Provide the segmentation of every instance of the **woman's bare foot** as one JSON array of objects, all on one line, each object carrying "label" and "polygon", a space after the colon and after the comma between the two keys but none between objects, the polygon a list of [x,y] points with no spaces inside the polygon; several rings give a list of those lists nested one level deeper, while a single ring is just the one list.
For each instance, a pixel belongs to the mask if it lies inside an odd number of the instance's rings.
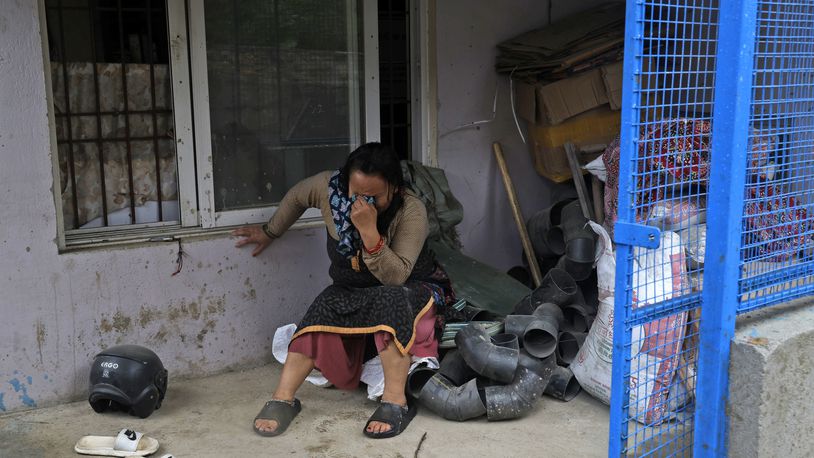
[{"label": "woman's bare foot", "polygon": [[263,432],[271,433],[277,430],[278,424],[277,420],[263,420],[259,419],[255,421],[255,427],[259,430]]},{"label": "woman's bare foot", "polygon": [[[268,433],[272,433],[276,431],[280,423],[276,420],[262,419],[257,419],[254,423],[255,428],[261,432]],[[284,402],[294,407],[295,403],[293,399],[289,400],[282,398],[275,397],[271,400],[275,401]]]},{"label": "woman's bare foot", "polygon": [[[391,430],[392,426],[389,424],[376,421],[373,421],[367,426],[366,430],[371,433],[378,434],[387,432]],[[386,392],[381,399],[382,402],[387,402],[405,407],[407,406],[407,401],[406,396],[402,393],[402,397],[390,396]]]}]

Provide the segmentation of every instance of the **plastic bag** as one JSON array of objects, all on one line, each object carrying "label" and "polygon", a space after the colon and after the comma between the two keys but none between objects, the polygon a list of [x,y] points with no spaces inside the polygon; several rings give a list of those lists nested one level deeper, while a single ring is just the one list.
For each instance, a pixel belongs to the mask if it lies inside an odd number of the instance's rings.
[{"label": "plastic bag", "polygon": [[583,166],[583,169],[587,171],[598,178],[603,183],[607,181],[607,172],[603,158],[600,156]]},{"label": "plastic bag", "polygon": [[659,227],[663,230],[677,230],[706,222],[706,198],[690,197],[688,198],[669,199],[654,203],[650,209],[647,219],[647,224],[653,226]]},{"label": "plastic bag", "polygon": [[704,223],[695,227],[691,227],[682,231],[681,232],[681,237],[685,247],[688,260],[691,267],[696,268],[703,266],[705,258],[705,253],[707,233],[706,226]]},{"label": "plastic bag", "polygon": [[[360,380],[367,385],[367,398],[376,402],[382,395],[384,391],[384,375],[380,357],[377,356],[364,363]],[[432,369],[439,369],[439,364],[438,359],[434,357],[423,357],[421,358],[413,356],[411,365],[409,369],[408,373],[412,373],[419,365],[423,364]]]},{"label": "plastic bag", "polygon": [[[687,316],[686,311],[633,328],[630,371],[636,376],[630,378],[629,416],[641,422],[656,424],[670,418],[670,405],[667,401],[678,363],[678,355],[683,342]],[[602,227],[591,222],[592,229],[599,235],[597,267],[599,303],[598,314],[586,340],[570,367],[583,389],[601,401],[609,405],[612,373],[614,302],[614,289],[616,262],[610,237]],[[680,237],[675,232],[663,232],[659,248],[653,249],[635,248],[634,253],[633,285],[635,306],[641,306],[670,298],[681,291],[685,268],[684,252]]]}]

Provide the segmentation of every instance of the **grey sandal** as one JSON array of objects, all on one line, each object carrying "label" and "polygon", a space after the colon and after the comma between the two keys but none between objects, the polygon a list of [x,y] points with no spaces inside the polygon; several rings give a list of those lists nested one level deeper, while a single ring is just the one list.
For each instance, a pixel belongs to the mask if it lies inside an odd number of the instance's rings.
[{"label": "grey sandal", "polygon": [[[302,409],[300,401],[296,397],[292,403],[281,400],[271,400],[267,402],[255,418],[253,424],[254,430],[260,435],[268,437],[273,437],[282,434]],[[276,421],[278,425],[276,430],[272,432],[263,431],[257,428],[256,423],[257,419]]]},{"label": "grey sandal", "polygon": [[[367,422],[363,431],[365,436],[376,439],[380,439],[394,437],[402,433],[407,427],[410,422],[415,416],[417,412],[417,404],[408,398],[408,406],[404,407],[390,402],[382,401],[379,406]],[[367,429],[370,423],[375,421],[380,422],[392,426],[389,430],[381,433],[369,432]]]}]

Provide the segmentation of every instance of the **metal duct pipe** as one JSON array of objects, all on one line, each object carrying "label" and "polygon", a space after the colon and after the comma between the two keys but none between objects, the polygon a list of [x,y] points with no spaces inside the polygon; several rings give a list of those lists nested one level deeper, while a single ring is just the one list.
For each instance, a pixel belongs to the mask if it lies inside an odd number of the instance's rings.
[{"label": "metal duct pipe", "polygon": [[564,270],[570,274],[574,279],[579,281],[584,280],[590,276],[595,258],[596,235],[587,224],[587,219],[583,214],[579,202],[575,201],[565,206],[562,211],[560,228],[562,229],[565,246],[564,256],[560,258],[556,267]]},{"label": "metal duct pipe", "polygon": [[[536,358],[528,354],[525,350],[521,350],[519,356],[519,365],[530,370],[541,378],[546,386],[547,386],[552,375],[557,366],[556,357],[552,356],[542,359]],[[542,395],[542,391],[538,394]]]},{"label": "metal duct pipe", "polygon": [[545,394],[555,398],[566,402],[572,400],[580,392],[581,388],[573,373],[569,368],[558,366],[554,371],[548,384],[545,389]]},{"label": "metal duct pipe", "polygon": [[565,318],[564,314],[560,306],[552,303],[544,303],[537,307],[532,315],[538,318],[544,318],[548,317],[554,319],[560,326],[564,322]]},{"label": "metal duct pipe", "polygon": [[436,373],[423,387],[418,398],[424,406],[445,419],[459,421],[463,421],[481,416],[486,413],[486,409],[478,391],[476,378],[459,387],[454,385],[442,375]]},{"label": "metal duct pipe", "polygon": [[587,307],[580,304],[571,304],[563,307],[562,311],[565,319],[562,325],[562,331],[583,332],[587,331],[593,321],[593,317],[590,315]]},{"label": "metal duct pipe", "polygon": [[458,332],[454,341],[467,365],[480,375],[499,382],[508,383],[513,380],[517,365],[519,353],[517,349],[500,347],[492,343],[484,328],[476,324],[470,324]]},{"label": "metal duct pipe", "polygon": [[533,288],[533,281],[530,273],[527,267],[523,266],[514,266],[507,271],[508,275],[529,288]]},{"label": "metal duct pipe", "polygon": [[492,336],[491,339],[492,343],[500,347],[508,348],[516,350],[519,350],[519,341],[518,336],[510,333],[502,333]]},{"label": "metal duct pipe", "polygon": [[545,358],[553,354],[557,346],[559,331],[559,325],[555,317],[547,316],[541,316],[532,321],[526,328],[523,335],[523,346],[532,356],[540,358]]},{"label": "metal duct pipe", "polygon": [[522,299],[515,305],[513,313],[517,315],[530,315],[540,305],[544,303],[553,303],[561,306],[573,302],[579,291],[575,281],[566,271],[557,268],[553,268],[545,275],[540,286]]},{"label": "metal duct pipe", "polygon": [[[559,226],[563,232],[563,236],[566,247],[565,252],[567,254],[569,250],[568,244],[577,239],[589,239],[595,242],[596,234],[588,225],[588,220],[583,213],[580,201],[576,200],[569,203],[562,208],[561,215],[561,220]],[[591,260],[593,260],[594,253],[590,252]],[[580,261],[585,260],[580,257]]]},{"label": "metal duct pipe", "polygon": [[466,305],[461,311],[465,318],[465,321],[492,321],[496,320],[499,316],[493,312],[475,307],[474,306]]},{"label": "metal duct pipe", "polygon": [[439,373],[455,385],[460,386],[471,380],[476,378],[478,374],[468,366],[458,350],[452,350],[446,354],[440,364]]},{"label": "metal duct pipe", "polygon": [[[559,258],[559,259],[555,266],[557,268],[566,271],[575,281],[582,281],[589,278],[594,268],[593,264],[593,260],[589,261],[577,261],[571,258],[566,254]],[[584,246],[588,243],[583,239],[578,239],[572,242],[572,246],[578,247],[574,250],[592,250],[594,246]]]},{"label": "metal duct pipe", "polygon": [[531,410],[538,399],[545,386],[544,380],[529,369],[519,366],[511,384],[499,386],[490,386],[485,388],[486,410],[488,421],[496,421],[517,418],[522,416]]},{"label": "metal duct pipe", "polygon": [[526,224],[530,239],[535,252],[539,256],[546,257],[559,256],[565,253],[565,245],[562,230],[558,227],[561,221],[561,213],[563,208],[574,200],[569,199],[557,202],[533,215]]},{"label": "metal duct pipe", "polygon": [[407,393],[417,400],[423,387],[436,373],[438,370],[427,367],[426,364],[422,364],[417,367],[408,375],[407,382]]},{"label": "metal duct pipe", "polygon": [[[577,260],[583,257],[586,257],[589,252],[593,253],[594,247],[594,241],[587,239],[574,239],[570,245],[571,251],[560,258],[554,267],[565,271],[577,281],[582,281],[589,278],[594,268],[593,254],[590,255],[591,259],[587,261]],[[570,254],[575,253],[573,258]]]},{"label": "metal duct pipe", "polygon": [[573,361],[584,342],[588,334],[584,332],[572,332],[566,331],[560,333],[558,340],[558,345],[556,351],[556,356],[557,362],[561,365],[568,366]]},{"label": "metal duct pipe", "polygon": [[521,339],[528,324],[537,319],[534,315],[506,315],[504,322],[504,329],[505,333],[512,334]]}]

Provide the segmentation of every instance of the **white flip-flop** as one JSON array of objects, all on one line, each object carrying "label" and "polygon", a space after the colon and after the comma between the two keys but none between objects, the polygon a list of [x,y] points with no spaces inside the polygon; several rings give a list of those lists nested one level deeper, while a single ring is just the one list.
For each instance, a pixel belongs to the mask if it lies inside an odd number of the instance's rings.
[{"label": "white flip-flop", "polygon": [[146,436],[141,433],[127,429],[122,429],[116,437],[108,436],[83,436],[75,445],[74,450],[79,454],[103,456],[125,457],[146,456],[154,453],[159,449],[159,444],[156,439]]}]

